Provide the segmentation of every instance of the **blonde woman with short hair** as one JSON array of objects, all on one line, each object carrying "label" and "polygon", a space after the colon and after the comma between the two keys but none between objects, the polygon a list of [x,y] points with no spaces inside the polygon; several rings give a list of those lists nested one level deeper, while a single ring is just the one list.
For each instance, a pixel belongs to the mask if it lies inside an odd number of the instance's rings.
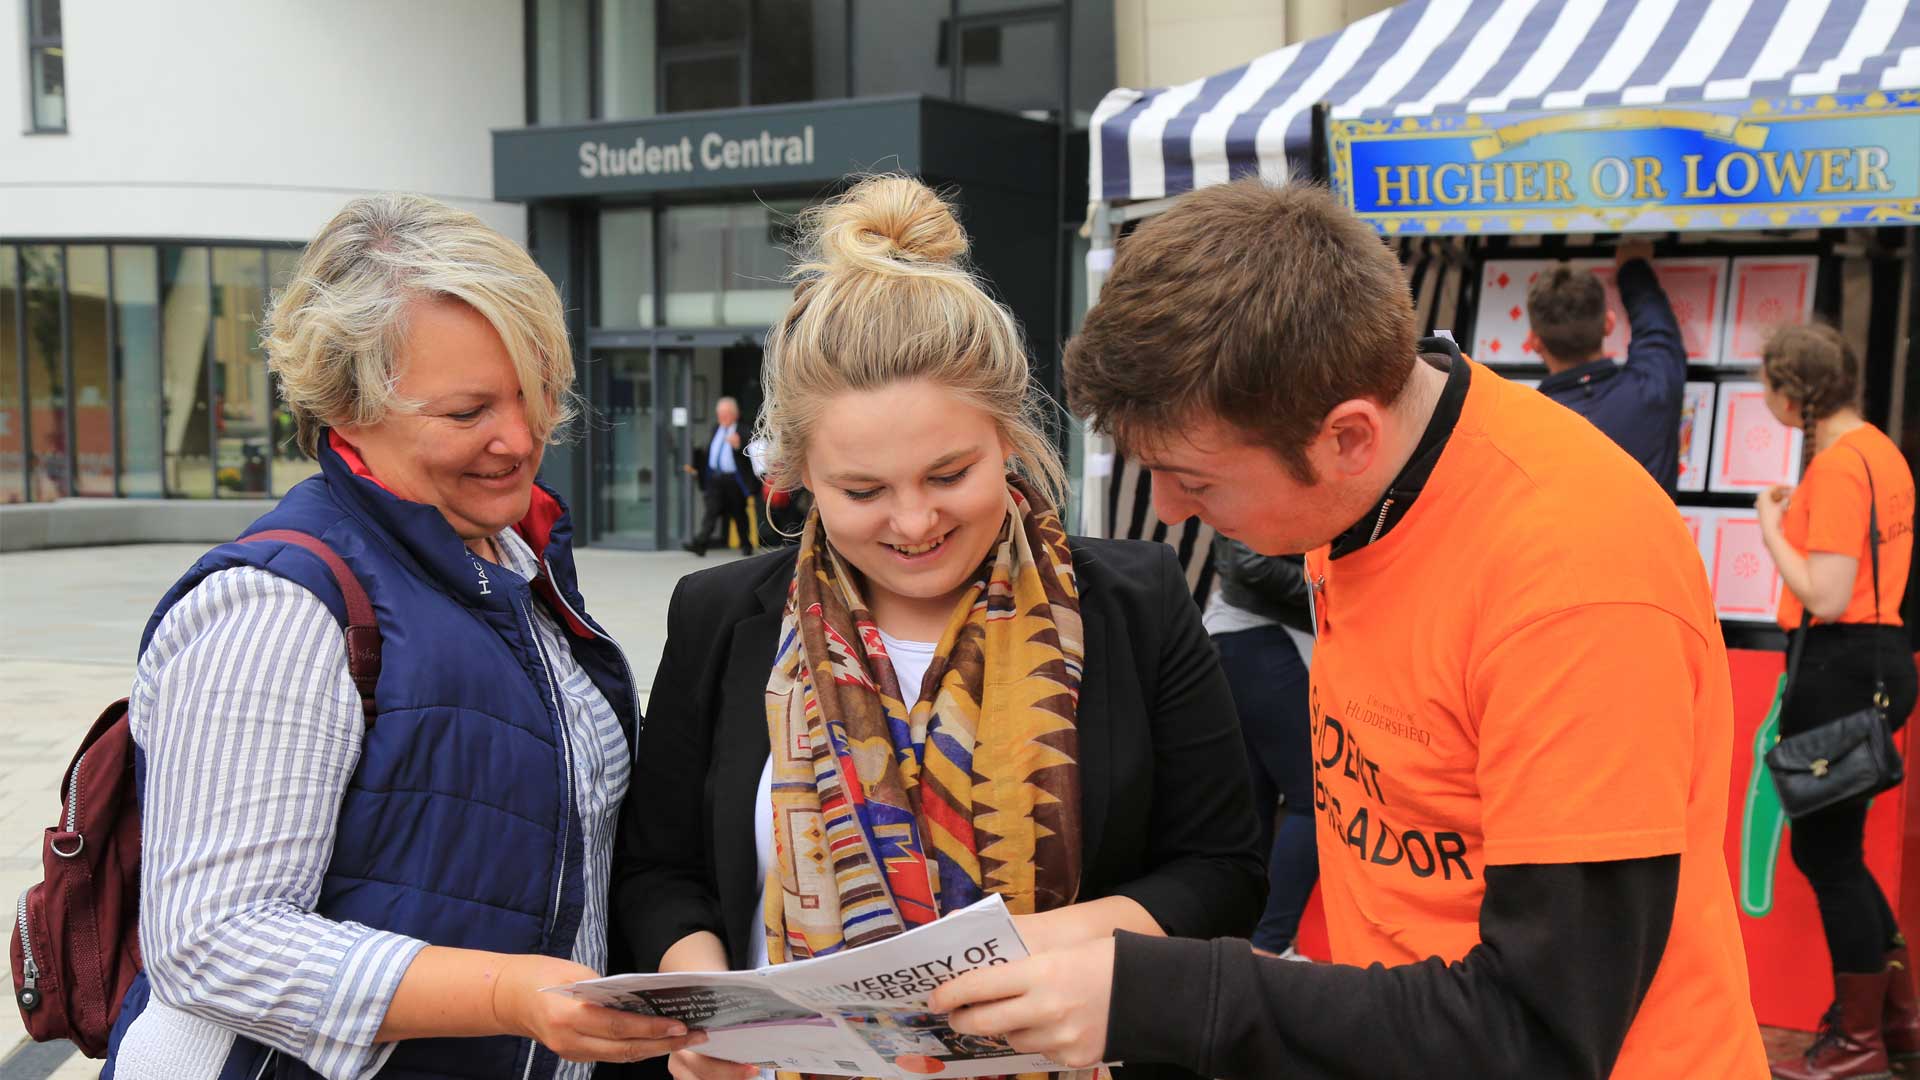
[{"label": "blonde woman with short hair", "polygon": [[[1163,544],[1068,538],[1058,510],[1066,486],[1016,322],[965,266],[967,239],[946,202],[911,177],[869,178],[805,216],[808,249],[789,308],[769,334],[759,432],[774,487],[807,489],[815,501],[798,546],[689,575],[677,588],[615,869],[616,915],[645,970],[747,969],[827,954],[898,934],[998,892],[1010,907],[1029,947],[1041,952],[1122,930],[1198,937],[1246,933],[1261,911],[1264,877],[1243,749],[1229,692],[1172,549]],[[684,1051],[669,1060],[681,1080],[753,1076],[756,1070]],[[1152,1068],[1120,1071],[1134,1077],[1187,1075]]]},{"label": "blonde woman with short hair", "polygon": [[[597,976],[605,966],[609,852],[639,719],[634,683],[618,647],[590,618],[576,586],[566,506],[535,479],[544,449],[571,417],[573,369],[557,292],[523,250],[470,215],[416,195],[356,198],[312,241],[267,318],[266,348],[303,450],[322,466],[234,543],[211,550],[168,592],[151,619],[129,705],[144,818],[140,938],[146,967],[121,1007],[106,1066],[113,1077],[588,1077],[594,1061],[631,1061],[691,1044],[679,1026],[539,993],[541,987]],[[349,655],[347,590],[319,554],[288,534],[318,538],[367,593],[380,631],[378,677],[357,686]]]}]

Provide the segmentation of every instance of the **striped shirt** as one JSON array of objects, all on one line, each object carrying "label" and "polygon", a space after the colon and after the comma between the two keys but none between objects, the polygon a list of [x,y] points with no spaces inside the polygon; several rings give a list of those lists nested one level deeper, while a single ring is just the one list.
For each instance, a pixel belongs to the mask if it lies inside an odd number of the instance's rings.
[{"label": "striped shirt", "polygon": [[[299,584],[244,566],[213,573],[168,612],[140,661],[130,701],[131,732],[146,754],[140,934],[153,1000],[126,1034],[116,1058],[116,1076],[124,1080],[217,1075],[238,1034],[301,1060],[330,1080],[373,1076],[393,1050],[374,1041],[400,981],[423,941],[319,916],[313,911],[332,852],[339,807],[359,757],[364,723],[360,700],[350,675],[340,626],[323,603]],[[566,634],[541,604],[535,603],[536,638],[561,689],[584,844],[586,907],[570,958],[604,971],[612,833],[631,770],[626,737],[613,710],[574,658]],[[507,568],[529,580],[538,573],[538,558],[511,528],[496,537]],[[561,1062],[559,1078],[587,1080],[593,1065]]]}]

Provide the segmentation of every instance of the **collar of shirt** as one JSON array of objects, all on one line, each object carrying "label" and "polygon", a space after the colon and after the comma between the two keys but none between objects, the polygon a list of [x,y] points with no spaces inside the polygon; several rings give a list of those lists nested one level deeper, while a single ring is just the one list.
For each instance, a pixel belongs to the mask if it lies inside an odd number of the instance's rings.
[{"label": "collar of shirt", "polygon": [[1602,357],[1546,377],[1537,388],[1543,393],[1550,395],[1581,388],[1586,388],[1611,378],[1619,373],[1619,367],[1611,357]]},{"label": "collar of shirt", "polygon": [[1438,337],[1422,339],[1418,346],[1421,361],[1448,372],[1447,381],[1433,413],[1410,459],[1372,509],[1332,541],[1329,557],[1338,559],[1384,537],[1402,518],[1425,486],[1459,419],[1469,386],[1470,370],[1453,341]]}]

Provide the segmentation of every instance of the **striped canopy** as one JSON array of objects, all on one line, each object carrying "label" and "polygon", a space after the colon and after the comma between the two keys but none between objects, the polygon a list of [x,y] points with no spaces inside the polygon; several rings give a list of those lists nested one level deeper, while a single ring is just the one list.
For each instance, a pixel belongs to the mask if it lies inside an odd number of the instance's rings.
[{"label": "striped canopy", "polygon": [[1104,200],[1155,199],[1254,172],[1279,180],[1306,168],[1312,105],[1329,101],[1336,118],[1518,111],[1912,89],[1920,86],[1920,0],[1412,0],[1323,37],[1289,46],[1214,77],[1160,90],[1115,89],[1094,113],[1089,190]]}]

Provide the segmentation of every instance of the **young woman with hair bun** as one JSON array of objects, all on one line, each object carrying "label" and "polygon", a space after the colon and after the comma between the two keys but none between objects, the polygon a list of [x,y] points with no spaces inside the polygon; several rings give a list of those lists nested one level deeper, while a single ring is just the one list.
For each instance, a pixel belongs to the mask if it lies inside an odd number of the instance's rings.
[{"label": "young woman with hair bun", "polygon": [[[689,575],[677,587],[615,863],[615,917],[645,970],[736,970],[816,956],[890,937],[999,892],[1032,950],[1043,951],[1124,930],[1200,938],[1247,933],[1260,913],[1265,884],[1244,756],[1229,692],[1172,549],[1162,544],[1068,538],[1060,518],[1065,471],[1048,436],[1018,325],[966,265],[967,239],[947,202],[913,178],[879,175],[806,213],[793,302],[769,334],[759,432],[774,487],[807,489],[815,502],[797,546]],[[668,1066],[682,1080],[753,1077],[754,1068],[682,1052]],[[1185,1076],[1181,1071],[1120,1069],[1132,1077]]]},{"label": "young woman with hair bun", "polygon": [[[1799,668],[1778,721],[1782,737],[1795,735],[1869,706],[1882,679],[1887,693],[1884,711],[1896,731],[1915,707],[1917,675],[1901,612],[1912,554],[1916,486],[1904,455],[1886,435],[1864,420],[1858,408],[1859,363],[1841,336],[1828,326],[1782,326],[1765,344],[1761,372],[1768,407],[1781,424],[1803,428],[1805,463],[1798,487],[1774,487],[1756,500],[1763,538],[1785,584],[1778,619],[1800,656]],[[1803,1057],[1773,1064],[1774,1075],[1801,1080],[1886,1076],[1890,1058],[1920,1059],[1920,1013],[1907,948],[1887,900],[1864,862],[1862,845],[1868,803],[1864,799],[1802,816],[1791,825],[1791,855],[1815,893],[1834,973],[1835,999],[1816,1041]],[[1871,547],[1878,543],[1877,592]]]}]

